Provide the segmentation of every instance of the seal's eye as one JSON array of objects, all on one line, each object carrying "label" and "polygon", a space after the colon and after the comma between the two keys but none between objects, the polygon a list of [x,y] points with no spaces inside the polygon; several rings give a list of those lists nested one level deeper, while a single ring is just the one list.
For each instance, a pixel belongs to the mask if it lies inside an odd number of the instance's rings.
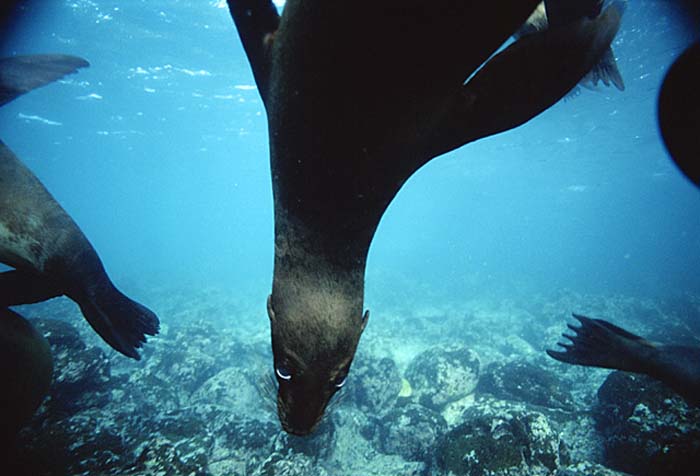
[{"label": "seal's eye", "polygon": [[335,387],[338,388],[342,388],[346,382],[347,378],[347,374],[337,378],[334,383]]},{"label": "seal's eye", "polygon": [[292,376],[291,371],[285,367],[280,366],[275,368],[275,372],[278,377],[283,380],[287,381],[291,380]]}]

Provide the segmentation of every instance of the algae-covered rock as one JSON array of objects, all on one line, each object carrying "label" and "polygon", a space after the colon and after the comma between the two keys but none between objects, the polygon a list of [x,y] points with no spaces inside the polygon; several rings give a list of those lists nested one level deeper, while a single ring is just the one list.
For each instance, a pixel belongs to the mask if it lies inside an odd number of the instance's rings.
[{"label": "algae-covered rock", "polygon": [[262,398],[257,389],[248,372],[239,367],[227,367],[216,374],[207,380],[192,394],[190,401],[195,404],[198,403],[215,402],[219,405],[227,407],[230,412],[242,414],[250,413],[252,409],[260,407]]},{"label": "algae-covered rock", "polygon": [[463,398],[473,392],[477,385],[479,377],[480,362],[476,353],[468,348],[456,345],[445,347],[434,347],[418,355],[409,365],[405,375],[413,390],[413,398],[421,404],[439,412],[445,405]]},{"label": "algae-covered rock", "polygon": [[100,409],[92,409],[70,415],[65,415],[63,419],[59,419],[54,416],[49,419],[36,419],[20,433],[21,442],[8,460],[3,461],[4,474],[10,474],[17,476],[93,474],[106,468],[129,466],[133,461],[134,456],[121,433],[122,429],[119,423],[108,414]]},{"label": "algae-covered rock", "polygon": [[141,450],[138,458],[132,469],[125,474],[130,475],[140,475],[144,474],[155,475],[180,476],[204,476],[208,475],[206,458],[201,457],[194,457],[184,454],[173,441],[165,437],[158,436],[145,441],[141,446]]},{"label": "algae-covered rock", "polygon": [[575,408],[572,396],[561,379],[555,373],[523,360],[504,363],[494,363],[488,366],[482,374],[476,392],[486,392],[497,398],[514,401],[520,401],[549,408],[571,411]]},{"label": "algae-covered rock", "polygon": [[359,356],[353,364],[352,371],[344,388],[342,397],[345,401],[354,405],[364,411],[375,415],[384,413],[392,408],[398,397],[402,387],[402,379],[396,363],[390,358],[378,358]]},{"label": "algae-covered rock", "polygon": [[[233,467],[243,468],[243,474],[264,460],[272,453],[275,446],[275,440],[280,432],[279,424],[268,421],[262,421],[226,413],[222,411],[220,415],[210,422],[209,428],[215,437],[215,443],[210,454],[210,464],[216,464],[217,470],[213,473],[218,474],[218,470]],[[244,463],[241,465],[236,463],[236,461]]]},{"label": "algae-covered rock", "polygon": [[697,463],[700,459],[700,408],[690,407],[676,394],[661,383],[646,376],[620,372],[612,372],[598,391],[598,402],[594,414],[598,430],[605,436],[604,455],[606,465],[618,470],[640,475],[672,474],[676,476],[697,475]]},{"label": "algae-covered rock", "polygon": [[378,422],[376,430],[372,436],[373,445],[382,453],[399,455],[408,461],[429,461],[438,440],[447,429],[447,425],[443,417],[437,412],[418,404],[410,404],[393,409]]},{"label": "algae-covered rock", "polygon": [[488,403],[469,408],[464,417],[464,422],[447,433],[441,439],[436,452],[436,474],[449,474],[457,476],[492,476],[550,474],[567,460],[566,450],[557,433],[543,414],[516,407],[499,406]]},{"label": "algae-covered rock", "polygon": [[626,473],[622,473],[611,469],[599,464],[587,462],[581,462],[560,468],[554,473],[554,476],[630,476]]},{"label": "algae-covered rock", "polygon": [[279,452],[275,452],[268,456],[264,462],[250,473],[251,476],[328,476],[329,474],[323,467],[316,464],[314,460],[308,456],[301,454],[287,454]]}]

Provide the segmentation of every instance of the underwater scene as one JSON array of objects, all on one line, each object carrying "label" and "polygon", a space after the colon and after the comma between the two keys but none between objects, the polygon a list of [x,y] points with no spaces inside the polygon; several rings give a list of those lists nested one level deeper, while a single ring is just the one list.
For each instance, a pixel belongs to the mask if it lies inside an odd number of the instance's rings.
[{"label": "underwater scene", "polygon": [[[284,0],[43,0],[8,5],[0,41],[0,289],[0,357],[9,394],[3,398],[2,475],[183,476],[536,476],[697,475],[700,453],[700,189],[676,166],[663,141],[657,113],[659,93],[670,66],[699,36],[685,1],[663,0],[546,2],[528,17],[537,1],[464,2]],[[418,94],[443,86],[451,73],[460,79],[448,101]],[[439,69],[446,55],[469,66]],[[407,13],[425,8],[425,24]],[[557,11],[561,5],[575,4],[584,12]],[[473,15],[444,14],[445,5]]]}]

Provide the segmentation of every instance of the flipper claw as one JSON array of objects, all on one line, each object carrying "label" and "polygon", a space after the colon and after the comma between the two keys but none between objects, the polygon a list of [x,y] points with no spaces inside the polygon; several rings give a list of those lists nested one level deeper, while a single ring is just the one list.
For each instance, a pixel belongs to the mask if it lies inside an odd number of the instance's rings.
[{"label": "flipper claw", "polygon": [[574,336],[565,332],[561,336],[572,343],[556,343],[565,350],[561,351],[547,350],[547,354],[554,359],[567,363],[589,366],[593,366],[631,371],[639,371],[639,362],[643,361],[643,355],[654,347],[639,337],[604,320],[590,318],[580,314],[572,313],[573,318],[579,321],[580,326],[567,322],[567,328],[574,332]]}]

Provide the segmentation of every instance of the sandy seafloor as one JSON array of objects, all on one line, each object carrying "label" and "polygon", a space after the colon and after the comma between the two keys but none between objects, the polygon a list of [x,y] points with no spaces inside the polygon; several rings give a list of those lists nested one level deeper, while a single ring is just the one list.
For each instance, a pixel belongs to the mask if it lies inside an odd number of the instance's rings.
[{"label": "sandy seafloor", "polygon": [[[655,341],[697,343],[700,297],[687,295],[654,301],[622,295],[582,295],[565,289],[546,295],[475,295],[470,298],[431,302],[429,289],[407,289],[387,294],[386,304],[377,299],[348,381],[313,438],[290,437],[281,431],[265,389],[272,372],[268,325],[263,303],[240,297],[227,288],[181,288],[127,289],[156,310],[162,321],[161,333],[144,347],[141,362],[131,361],[111,350],[93,333],[73,303],[63,298],[19,309],[46,333],[54,350],[56,368],[51,395],[22,435],[16,461],[10,463],[13,474],[246,475],[615,475],[608,465],[633,474],[694,474],[693,463],[700,454],[700,414],[662,386],[625,374],[561,364],[546,356],[544,349],[555,345],[572,311],[605,318]],[[597,394],[605,381],[608,389]]]}]

